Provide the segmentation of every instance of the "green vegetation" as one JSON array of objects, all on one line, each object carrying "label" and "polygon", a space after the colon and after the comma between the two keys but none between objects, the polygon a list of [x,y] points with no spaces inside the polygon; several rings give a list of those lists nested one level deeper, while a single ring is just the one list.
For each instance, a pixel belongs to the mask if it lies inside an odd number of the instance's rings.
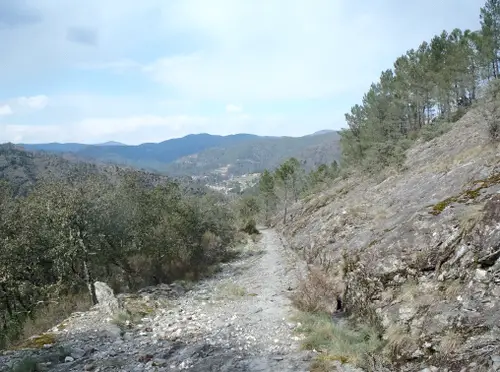
[{"label": "green vegetation", "polygon": [[[116,291],[131,290],[147,285],[168,282],[185,277],[195,279],[216,263],[228,257],[228,248],[233,242],[235,217],[222,195],[208,192],[202,195],[194,195],[175,182],[162,178],[153,183],[148,174],[129,170],[105,172],[95,166],[73,166],[60,160],[61,171],[53,177],[44,173],[33,174],[29,186],[3,181],[0,185],[0,308],[0,346],[11,344],[27,333],[25,327],[41,316],[47,316],[48,309],[59,315],[53,321],[60,321],[73,307],[61,302],[77,298],[88,290],[89,304],[97,302],[93,283],[97,280],[108,282]],[[36,157],[8,146],[2,148],[2,158],[21,162],[16,171],[25,174],[32,168],[21,168],[40,160]]]},{"label": "green vegetation", "polygon": [[308,313],[300,313],[296,319],[300,324],[296,331],[306,336],[302,343],[303,348],[309,350],[315,350],[321,353],[313,365],[313,371],[327,371],[332,369],[331,362],[336,361],[343,363],[350,363],[358,366],[365,367],[369,365],[369,362],[373,355],[381,351],[384,345],[380,335],[377,330],[367,327],[356,329],[350,328],[345,324],[335,324],[328,314]]},{"label": "green vegetation", "polygon": [[[456,122],[481,95],[481,87],[485,82],[499,77],[500,35],[500,3],[496,0],[488,0],[480,12],[481,30],[475,31],[455,29],[449,33],[444,31],[427,42],[423,42],[417,49],[411,49],[395,61],[394,67],[383,72],[378,82],[372,84],[369,90],[364,96],[361,104],[355,105],[345,117],[349,128],[341,132],[342,159],[345,165],[353,165],[374,173],[387,166],[401,165],[404,159],[404,153],[413,139],[423,136],[427,140],[451,128],[447,123]],[[499,136],[496,104],[490,119],[490,135],[495,138]]]},{"label": "green vegetation", "polygon": [[288,159],[294,157],[300,161],[307,161],[304,167],[309,170],[323,163],[329,163],[340,158],[339,134],[335,132],[320,135],[299,137],[300,138],[286,137],[261,137],[235,145],[213,147],[200,152],[195,156],[182,158],[163,166],[160,170],[172,175],[205,175],[211,173],[218,169],[227,169],[227,174],[234,175],[240,175],[261,172],[265,169],[275,169]]},{"label": "green vegetation", "polygon": [[267,170],[265,170],[262,174],[259,181],[259,191],[263,201],[264,207],[264,219],[267,224],[272,212],[276,207],[277,197],[275,191],[275,181],[272,173]]}]

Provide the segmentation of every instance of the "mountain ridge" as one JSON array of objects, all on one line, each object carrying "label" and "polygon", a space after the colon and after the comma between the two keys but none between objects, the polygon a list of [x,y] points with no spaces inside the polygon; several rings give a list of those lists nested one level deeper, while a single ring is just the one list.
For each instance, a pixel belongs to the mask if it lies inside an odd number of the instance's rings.
[{"label": "mountain ridge", "polygon": [[[68,157],[84,160],[125,165],[152,171],[163,172],[178,175],[196,175],[216,172],[219,168],[227,166],[238,174],[245,172],[252,172],[274,167],[286,158],[294,156],[314,164],[318,164],[318,158],[324,158],[329,162],[340,158],[339,136],[337,132],[331,131],[320,134],[308,135],[300,137],[282,136],[261,136],[245,133],[226,135],[214,135],[206,133],[190,134],[183,137],[171,139],[156,143],[144,143],[137,145],[126,145],[111,141],[98,145],[91,145],[75,143],[19,144],[18,146],[28,151],[39,151],[62,154]],[[334,151],[326,155],[320,148],[327,147],[332,143]]]}]

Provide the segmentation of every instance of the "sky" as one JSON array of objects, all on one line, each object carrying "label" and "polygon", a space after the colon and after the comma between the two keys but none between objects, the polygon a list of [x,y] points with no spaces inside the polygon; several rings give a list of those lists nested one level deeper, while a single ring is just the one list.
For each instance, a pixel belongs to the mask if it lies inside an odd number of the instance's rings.
[{"label": "sky", "polygon": [[161,141],[194,133],[228,134],[237,133],[300,136],[324,129],[339,129],[345,126],[344,114],[357,103],[383,70],[391,68],[396,58],[443,30],[479,28],[479,9],[485,0],[431,0],[411,1],[389,0],[95,0],[0,0],[0,142],[29,143],[62,142],[98,143],[112,140],[130,144]]}]

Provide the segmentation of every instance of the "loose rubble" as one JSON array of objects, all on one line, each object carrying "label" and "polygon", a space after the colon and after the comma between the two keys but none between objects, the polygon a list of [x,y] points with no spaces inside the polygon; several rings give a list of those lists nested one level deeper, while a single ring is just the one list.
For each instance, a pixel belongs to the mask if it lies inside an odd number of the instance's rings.
[{"label": "loose rubble", "polygon": [[243,258],[227,264],[220,273],[210,279],[197,283],[191,288],[185,282],[146,288],[133,295],[120,295],[115,298],[104,283],[96,284],[101,304],[86,312],[75,314],[45,334],[46,339],[55,343],[42,345],[39,349],[7,351],[0,355],[0,371],[6,371],[22,362],[36,362],[40,371],[208,371],[307,371],[312,355],[299,349],[300,339],[293,332],[295,325],[289,321],[292,310],[288,296],[293,285],[294,275],[289,269],[293,262],[284,262],[287,256],[274,230],[263,230],[261,240],[252,247],[247,247]]}]

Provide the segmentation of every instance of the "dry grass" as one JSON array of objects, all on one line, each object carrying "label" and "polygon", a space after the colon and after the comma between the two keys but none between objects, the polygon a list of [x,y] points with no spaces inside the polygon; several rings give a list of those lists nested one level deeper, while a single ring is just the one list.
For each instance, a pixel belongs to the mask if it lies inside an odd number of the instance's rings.
[{"label": "dry grass", "polygon": [[399,325],[392,325],[386,330],[383,338],[387,341],[384,348],[384,353],[388,358],[390,360],[395,360],[405,355],[408,356],[418,348],[417,342],[418,340],[414,339],[408,331],[403,326]]},{"label": "dry grass", "polygon": [[471,231],[477,223],[483,217],[484,213],[483,209],[485,205],[470,205],[465,208],[459,213],[458,218],[459,223],[461,229],[463,233],[467,233]]},{"label": "dry grass", "polygon": [[444,293],[444,297],[449,300],[456,299],[458,295],[459,295],[463,292],[464,286],[459,280],[455,280],[445,286]]},{"label": "dry grass", "polygon": [[451,330],[446,333],[441,340],[439,347],[439,358],[447,358],[451,355],[457,352],[464,341],[463,336]]},{"label": "dry grass", "polygon": [[305,278],[299,281],[299,284],[296,290],[291,297],[292,303],[298,310],[312,313],[323,312],[332,313],[336,307],[336,299],[338,295],[341,295],[341,284],[339,280],[334,278],[326,273],[318,267],[309,267]]},{"label": "dry grass", "polygon": [[305,336],[302,345],[303,348],[309,350],[315,350],[320,353],[312,368],[313,371],[329,371],[332,366],[332,361],[338,361],[342,363],[350,363],[362,367],[365,365],[372,355],[382,349],[383,343],[379,335],[376,330],[366,325],[356,329],[350,328],[346,325],[335,324],[328,315],[323,314],[299,313],[294,319],[300,324],[295,331]]},{"label": "dry grass", "polygon": [[[28,340],[31,338],[36,343],[34,336],[40,335],[66,319],[74,312],[87,311],[91,306],[90,296],[85,291],[84,293],[61,296],[57,300],[49,301],[44,305],[40,306],[38,310],[34,314],[33,319],[29,319],[24,323],[20,338],[21,342],[11,342],[7,344],[7,347],[18,347],[22,345],[27,345]],[[37,347],[37,345],[33,345],[33,347]],[[38,345],[41,347],[44,345]]]},{"label": "dry grass", "polygon": [[217,294],[216,298],[221,299],[228,299],[226,298],[234,299],[243,297],[247,295],[248,294],[246,289],[245,288],[241,286],[231,282],[229,282],[218,285],[216,289]]}]

